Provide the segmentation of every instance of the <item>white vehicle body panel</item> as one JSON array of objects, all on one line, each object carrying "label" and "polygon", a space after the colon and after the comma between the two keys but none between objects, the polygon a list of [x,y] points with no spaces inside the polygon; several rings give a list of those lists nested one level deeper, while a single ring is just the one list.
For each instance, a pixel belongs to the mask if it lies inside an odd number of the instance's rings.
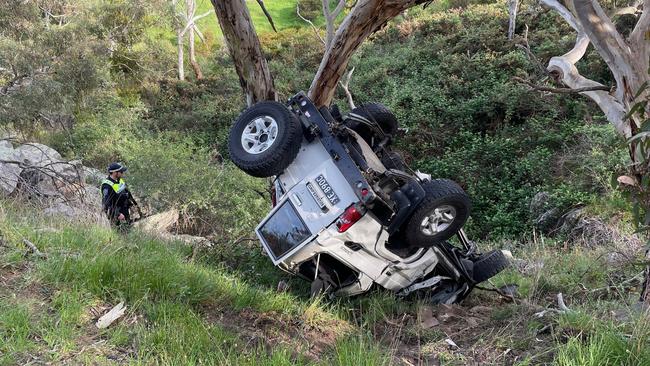
[{"label": "white vehicle body panel", "polygon": [[[291,272],[296,273],[300,264],[317,258],[319,254],[326,253],[358,273],[356,282],[335,291],[334,296],[349,296],[367,291],[374,282],[390,290],[398,291],[421,279],[431,272],[438,263],[438,257],[432,249],[420,249],[408,258],[403,258],[392,252],[386,246],[389,236],[383,225],[369,212],[343,233],[339,233],[335,222],[345,209],[359,200],[352,188],[333,161],[331,156],[317,138],[311,142],[304,141],[296,158],[278,179],[284,193],[278,201],[276,206],[258,226],[255,231],[273,263]],[[277,259],[259,231],[285,202],[289,200],[311,233],[310,237]],[[321,175],[325,177],[340,200],[334,205],[326,198],[325,193],[315,180]],[[367,160],[374,165],[382,164],[362,138],[357,138],[365,156],[372,154]],[[347,246],[345,242],[351,242],[361,246],[357,251]],[[312,193],[306,185],[312,184]]]}]

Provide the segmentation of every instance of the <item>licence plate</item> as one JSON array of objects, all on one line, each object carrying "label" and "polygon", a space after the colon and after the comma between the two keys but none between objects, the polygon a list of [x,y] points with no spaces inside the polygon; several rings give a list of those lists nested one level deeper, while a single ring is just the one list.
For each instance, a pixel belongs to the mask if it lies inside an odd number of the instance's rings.
[{"label": "licence plate", "polygon": [[311,182],[307,182],[306,185],[309,192],[318,205],[321,209],[321,210],[326,211],[327,207],[321,198],[316,191]]},{"label": "licence plate", "polygon": [[317,177],[316,177],[315,181],[323,192],[326,198],[327,198],[331,205],[336,205],[340,200],[340,199],[323,175],[322,174]]}]

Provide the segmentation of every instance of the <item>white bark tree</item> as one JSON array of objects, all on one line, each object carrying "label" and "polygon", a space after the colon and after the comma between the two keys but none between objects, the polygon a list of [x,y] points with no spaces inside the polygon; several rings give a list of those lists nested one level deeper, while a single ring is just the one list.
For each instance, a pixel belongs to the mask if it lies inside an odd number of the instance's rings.
[{"label": "white bark tree", "polygon": [[[333,36],[309,90],[309,96],[317,106],[329,105],[333,98],[336,87],[346,70],[350,58],[364,40],[370,35],[386,25],[388,21],[407,9],[418,4],[428,3],[432,0],[358,0],[350,12],[345,18]],[[249,105],[260,100],[272,100],[277,98],[271,75],[251,20],[245,0],[211,0],[228,46]],[[257,1],[264,9],[262,0]],[[332,22],[333,27],[335,17],[331,16]],[[337,11],[338,6],[331,13],[332,15]],[[269,14],[265,12],[270,21]]]},{"label": "white bark tree", "polygon": [[183,7],[185,9],[179,9],[178,0],[172,0],[172,8],[174,12],[176,28],[178,62],[178,76],[179,80],[185,80],[184,59],[184,49],[185,37],[187,34],[188,42],[189,60],[197,79],[202,79],[203,75],[199,65],[196,59],[195,50],[195,34],[202,40],[204,39],[202,34],[196,23],[199,20],[211,14],[211,10],[201,15],[196,15],[196,0],[185,0]]},{"label": "white bark tree", "polygon": [[514,36],[516,24],[516,20],[518,11],[519,4],[519,0],[509,0],[509,19],[508,36],[508,40],[512,40]]},{"label": "white bark tree", "polygon": [[650,45],[647,34],[650,23],[650,0],[645,0],[636,11],[640,14],[636,26],[626,39],[616,29],[610,18],[601,7],[597,0],[566,0],[566,6],[555,0],[540,0],[543,4],[555,10],[577,33],[576,43],[572,49],[564,55],[551,58],[547,67],[548,72],[571,89],[603,87],[605,86],[580,74],[576,64],[585,54],[590,43],[606,63],[614,78],[615,84],[611,91],[597,90],[580,92],[594,101],[604,113],[607,119],[623,137],[629,138],[639,126],[638,121],[625,118],[631,107],[635,94],[645,82],[650,80],[648,73]]},{"label": "white bark tree", "polygon": [[326,31],[325,46],[326,50],[330,47],[335,34],[336,27],[335,24],[335,20],[343,10],[345,8],[346,2],[345,0],[339,0],[336,6],[332,11],[331,7],[330,0],[322,0],[323,13],[325,18]]},{"label": "white bark tree", "polygon": [[[325,52],[330,48],[336,29],[335,20],[345,7],[345,0],[339,0],[337,5],[333,11],[331,9],[330,0],[322,0],[323,15],[325,19],[326,33],[326,38],[323,39],[318,29],[314,24],[314,23],[300,14],[299,4],[296,4],[296,12],[299,17],[310,25],[314,31],[317,38],[323,43]],[[354,66],[346,75],[345,81],[339,81],[339,84],[344,91],[350,108],[352,109],[356,108],[352,94],[349,89],[349,85],[354,71]]]},{"label": "white bark tree", "polygon": [[[646,87],[650,81],[649,71],[650,53],[650,0],[644,0],[632,6],[610,12],[611,15],[632,14],[637,15],[637,21],[633,29],[627,37],[618,32],[610,17],[596,0],[565,0],[563,4],[556,0],[539,0],[545,5],[556,11],[578,34],[574,47],[564,55],[551,58],[546,70],[556,79],[575,91],[593,100],[603,112],[608,120],[622,137],[628,139],[638,134],[643,118],[648,116],[650,106],[646,104],[644,113],[630,113],[640,97],[645,99],[648,95]],[[610,90],[603,85],[580,74],[576,64],[585,54],[590,43],[606,63],[613,76],[615,84]],[[638,144],[629,144],[634,180],[641,182],[643,175],[647,175],[647,164],[649,160],[642,149],[637,149]],[[650,305],[650,264],[646,269],[644,282],[640,300]],[[646,259],[650,259],[650,251],[646,251]]]}]

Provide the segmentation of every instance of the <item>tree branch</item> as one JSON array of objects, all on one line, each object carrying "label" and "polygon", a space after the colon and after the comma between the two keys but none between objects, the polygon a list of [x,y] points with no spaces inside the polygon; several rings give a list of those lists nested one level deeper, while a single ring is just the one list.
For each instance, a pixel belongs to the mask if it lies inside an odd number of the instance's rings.
[{"label": "tree branch", "polygon": [[521,49],[525,52],[529,59],[535,66],[539,75],[545,75],[546,71],[544,67],[536,56],[532,51],[528,40],[528,36],[529,28],[527,24],[525,24],[525,28],[523,38],[523,44],[517,44],[516,46]]},{"label": "tree branch", "polygon": [[355,69],[354,66],[347,74],[345,81],[346,82],[340,81],[339,83],[340,85],[343,89],[346,95],[347,99],[350,109],[352,109],[356,108],[353,98],[353,97],[349,89],[349,84],[351,80],[352,75]]},{"label": "tree branch", "polygon": [[340,79],[345,73],[351,56],[368,36],[382,28],[391,19],[410,7],[427,2],[427,0],[358,0],[352,9],[346,16],[336,31],[331,43],[327,49],[309,89],[308,96],[318,106],[326,106],[330,104]]},{"label": "tree branch", "polygon": [[645,38],[644,35],[648,32],[648,28],[650,25],[650,0],[644,0],[642,12],[639,18],[635,27],[630,35],[630,39],[641,39]]},{"label": "tree branch", "polygon": [[23,242],[29,249],[33,254],[41,258],[47,258],[47,255],[42,252],[37,248],[35,244],[34,244],[30,241],[24,237]]},{"label": "tree branch", "polygon": [[257,2],[261,8],[267,19],[272,27],[272,28],[277,34],[277,30],[276,28],[273,20],[270,14],[266,8],[264,3],[263,0],[257,0]]},{"label": "tree branch", "polygon": [[628,37],[632,52],[636,53],[637,57],[642,63],[640,67],[644,70],[648,70],[650,57],[650,0],[644,0],[643,5],[643,9],[635,27]]},{"label": "tree branch", "polygon": [[326,25],[326,41],[325,45],[327,50],[330,47],[336,30],[335,25],[335,21],[337,17],[343,9],[345,5],[345,0],[339,0],[339,1],[334,11],[330,11],[330,0],[322,0],[323,13],[325,17]]},{"label": "tree branch", "polygon": [[570,0],[568,2],[578,20],[582,24],[582,29],[589,38],[590,41],[599,54],[607,64],[617,83],[616,96],[618,100],[624,100],[623,95],[634,95],[633,89],[638,88],[641,84],[636,78],[631,66],[633,65],[630,48],[602,8],[597,0]]},{"label": "tree branch", "polygon": [[600,85],[578,88],[575,89],[571,88],[561,88],[549,87],[535,84],[530,81],[524,79],[519,77],[513,77],[512,80],[521,83],[525,84],[529,86],[535,90],[559,94],[569,94],[582,93],[592,91],[608,91],[611,89],[604,85]]},{"label": "tree branch", "polygon": [[[597,89],[603,85],[581,75],[575,65],[584,55],[595,32],[592,28],[588,34],[582,21],[583,14],[576,12],[576,16],[556,0],[539,0],[544,4],[550,7],[563,17],[567,23],[577,31],[578,35],[573,49],[562,56],[551,58],[547,67],[548,72],[571,89],[583,89],[582,93],[597,103],[600,108],[605,114],[609,122],[613,124],[617,131],[625,137],[631,137],[631,126],[625,121],[626,109],[622,101],[623,92],[619,90],[619,82],[624,79],[620,75],[628,73],[634,74],[629,70],[621,70],[627,63],[619,66],[608,64],[617,81],[616,96],[612,95],[607,91]],[[590,7],[585,3],[591,0],[568,0],[569,5],[575,10],[575,2],[581,2],[578,7]],[[591,28],[596,27],[598,20],[593,17],[588,24]],[[596,47],[602,58],[607,59],[601,54],[602,48]],[[599,26],[605,27],[597,32],[601,32],[606,28],[605,22]],[[583,88],[593,88],[597,90],[589,90]],[[602,43],[602,39],[597,42]]]},{"label": "tree branch", "polygon": [[618,16],[628,14],[632,14],[632,15],[636,14],[639,10],[639,6],[641,6],[643,2],[642,0],[637,0],[633,5],[621,8],[616,8],[609,12],[609,17],[612,18],[616,16]]},{"label": "tree branch", "polygon": [[317,38],[326,46],[326,41],[323,39],[314,23],[300,14],[299,5],[297,2],[296,7],[296,12],[299,18],[306,22],[310,25],[314,32]]}]

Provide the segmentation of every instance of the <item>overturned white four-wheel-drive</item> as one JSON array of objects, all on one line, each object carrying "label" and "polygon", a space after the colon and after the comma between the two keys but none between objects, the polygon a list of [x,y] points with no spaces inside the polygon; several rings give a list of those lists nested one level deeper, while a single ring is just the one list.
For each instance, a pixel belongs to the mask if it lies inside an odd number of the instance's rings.
[{"label": "overturned white four-wheel-drive", "polygon": [[462,229],[470,213],[470,199],[457,183],[444,179],[431,179],[430,175],[412,171],[397,152],[391,150],[391,141],[399,129],[394,115],[383,105],[376,103],[363,104],[343,116],[336,107],[319,109],[302,93],[298,93],[285,104],[274,102],[261,102],[245,110],[238,118],[229,135],[229,152],[234,163],[248,174],[258,177],[272,177],[272,210],[258,226],[256,232],[273,263],[282,269],[312,282],[312,294],[323,293],[332,296],[350,296],[368,291],[375,283],[404,296],[416,293],[424,294],[436,303],[452,303],[463,299],[477,283],[487,280],[506,267],[508,262],[500,250],[479,254],[476,244],[468,240]]}]

